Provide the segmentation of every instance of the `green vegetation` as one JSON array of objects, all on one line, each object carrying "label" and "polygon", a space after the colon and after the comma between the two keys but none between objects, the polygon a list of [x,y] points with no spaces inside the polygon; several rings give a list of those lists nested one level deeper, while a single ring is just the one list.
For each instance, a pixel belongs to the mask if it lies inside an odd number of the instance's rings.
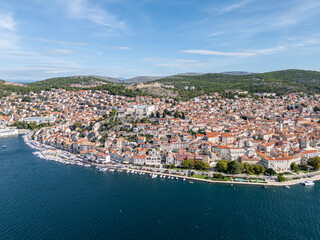
[{"label": "green vegetation", "polygon": [[225,176],[221,174],[215,174],[214,173],[213,178],[212,180],[217,181],[232,181],[232,178],[229,176]]},{"label": "green vegetation", "polygon": [[[233,98],[237,90],[248,91],[249,94],[260,93],[264,92],[275,93],[279,95],[295,92],[316,93],[320,93],[320,72],[300,70],[285,70],[281,71],[277,71],[257,74],[239,75],[215,74],[205,74],[192,76],[178,75],[157,80],[155,81],[165,84],[175,85],[173,91],[183,100],[214,92],[218,92],[224,97]],[[13,91],[22,95],[31,91],[36,92],[43,90],[49,90],[53,88],[71,90],[87,89],[96,90],[106,90],[113,95],[121,95],[131,97],[139,95],[146,95],[145,91],[140,89],[128,89],[126,84],[116,83],[89,76],[77,76],[73,77],[67,77],[53,78],[35,82],[22,86],[5,85],[0,80],[0,97],[10,95]],[[76,87],[77,84],[82,85],[81,89]],[[189,87],[189,90],[184,90],[185,85]],[[246,94],[237,94],[240,96],[246,96]],[[184,113],[178,117],[184,118]],[[318,111],[320,107],[316,107],[315,110]],[[191,85],[196,88],[191,90]],[[158,94],[161,95],[161,90]],[[165,112],[164,116],[168,115]]]},{"label": "green vegetation", "polygon": [[27,122],[18,122],[18,121],[13,124],[15,126],[19,129],[31,129],[29,130],[41,129],[39,128],[50,126],[50,123],[42,123],[38,124],[35,122],[25,123]]},{"label": "green vegetation", "polygon": [[273,176],[277,174],[272,168],[268,168],[265,172],[267,174],[271,176]]},{"label": "green vegetation", "polygon": [[231,174],[240,174],[242,172],[242,168],[241,163],[240,163],[236,161],[232,161],[228,163],[227,166],[227,172]]},{"label": "green vegetation", "polygon": [[[41,81],[34,82],[27,84],[24,86],[4,85],[0,80],[0,97],[7,96],[13,92],[24,95],[30,92],[39,92],[43,90],[59,89],[74,90],[83,90],[90,89],[94,91],[97,90],[104,90],[108,91],[112,95],[121,95],[125,96],[132,97],[139,95],[145,95],[141,90],[137,89],[133,90],[127,88],[125,84],[115,83],[93,77],[76,76],[74,77],[65,77],[53,78]],[[83,85],[81,87],[75,85]]]},{"label": "green vegetation", "polygon": [[221,160],[217,163],[216,168],[216,170],[220,172],[228,173],[233,174],[247,173],[248,174],[258,174],[256,175],[262,174],[266,171],[265,170],[264,166],[258,164],[256,165],[251,165],[247,163],[243,164],[240,163],[236,161]]},{"label": "green vegetation", "polygon": [[282,182],[289,180],[287,179],[283,176],[284,175],[279,174],[277,178],[277,181]]},{"label": "green vegetation", "polygon": [[201,179],[210,179],[208,176],[204,175],[194,175],[193,177]]},{"label": "green vegetation", "polygon": [[216,166],[216,170],[220,172],[226,172],[227,170],[228,165],[229,161],[225,160],[222,160],[218,161],[218,162]]},{"label": "green vegetation", "polygon": [[[299,70],[285,70],[283,71],[278,71],[258,74],[240,75],[212,74],[207,74],[192,76],[179,75],[161,79],[156,81],[158,82],[175,86],[175,91],[178,92],[182,99],[189,99],[204,94],[208,94],[212,92],[219,92],[228,97],[233,97],[234,93],[224,91],[229,90],[240,90],[247,91],[252,94],[252,93],[271,92],[280,95],[293,92],[297,92],[320,93],[320,72]],[[195,90],[184,90],[185,85],[189,87],[194,86]]]},{"label": "green vegetation", "polygon": [[207,162],[201,161],[195,161],[195,169],[200,170],[207,170],[211,167],[210,166]]},{"label": "green vegetation", "polygon": [[308,161],[308,166],[309,164],[312,168],[313,167],[314,170],[319,170],[320,168],[320,157],[312,157],[314,158],[310,158]]},{"label": "green vegetation", "polygon": [[195,167],[195,164],[193,159],[187,159],[183,161],[181,165],[183,168],[192,169]]},{"label": "green vegetation", "polygon": [[291,170],[296,171],[296,172],[299,171],[299,168],[297,164],[293,162],[292,164],[291,162],[290,168],[291,166]]}]

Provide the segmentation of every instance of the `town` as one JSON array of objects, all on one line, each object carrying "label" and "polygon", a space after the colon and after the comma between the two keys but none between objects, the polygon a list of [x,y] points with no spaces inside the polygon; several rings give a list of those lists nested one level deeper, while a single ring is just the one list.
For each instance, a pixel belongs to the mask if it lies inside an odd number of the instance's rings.
[{"label": "town", "polygon": [[130,97],[111,95],[106,91],[97,91],[89,90],[69,91],[62,89],[54,89],[37,93],[30,93],[21,98],[14,96],[5,97],[0,102],[0,123],[3,129],[12,126],[20,128],[29,128],[33,130],[32,140],[38,143],[75,154],[81,159],[91,162],[102,164],[113,162],[141,166],[176,168],[182,167],[195,168],[186,164],[192,159],[198,169],[202,170],[213,169],[223,165],[221,160],[238,162],[247,168],[258,165],[263,167],[260,173],[270,169],[278,173],[291,171],[293,167],[306,167],[308,159],[319,156],[320,138],[319,134],[320,128],[320,97],[316,95],[309,95],[296,93],[280,96],[273,94],[263,94],[250,96],[245,92],[240,92],[232,98],[223,98],[216,92],[209,95],[205,95],[186,101],[180,101],[168,98],[157,98],[142,96]]}]

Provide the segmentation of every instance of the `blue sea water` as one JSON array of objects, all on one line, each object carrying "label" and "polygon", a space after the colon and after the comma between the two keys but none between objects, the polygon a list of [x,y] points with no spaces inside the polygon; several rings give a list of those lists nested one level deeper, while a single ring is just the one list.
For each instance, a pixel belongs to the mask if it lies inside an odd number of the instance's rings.
[{"label": "blue sea water", "polygon": [[[233,186],[195,182],[194,185],[180,180],[158,179],[152,179],[143,175],[130,175],[123,173],[98,172],[94,169],[77,166],[66,166],[61,164],[40,159],[32,154],[33,150],[24,144],[21,137],[0,138],[0,239],[320,239],[320,185],[318,181],[314,187],[294,186],[289,189],[283,188],[264,188],[253,186]],[[7,148],[1,149],[5,143]]]}]

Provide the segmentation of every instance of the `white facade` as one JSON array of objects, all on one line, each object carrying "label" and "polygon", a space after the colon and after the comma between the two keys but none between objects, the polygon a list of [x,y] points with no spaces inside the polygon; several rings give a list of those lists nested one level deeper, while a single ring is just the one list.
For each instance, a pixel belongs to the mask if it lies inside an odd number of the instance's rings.
[{"label": "white facade", "polygon": [[162,158],[161,155],[160,151],[158,151],[154,149],[152,149],[148,154],[146,160],[146,165],[160,165],[161,163]]},{"label": "white facade", "polygon": [[15,130],[9,129],[5,128],[7,129],[0,129],[0,137],[4,137],[16,135],[18,134],[18,130],[14,129]]}]

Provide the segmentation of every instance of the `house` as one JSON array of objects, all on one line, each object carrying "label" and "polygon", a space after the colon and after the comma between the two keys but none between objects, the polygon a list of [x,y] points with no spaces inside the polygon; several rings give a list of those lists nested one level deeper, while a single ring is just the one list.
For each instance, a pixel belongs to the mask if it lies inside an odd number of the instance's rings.
[{"label": "house", "polygon": [[142,155],[133,155],[132,158],[132,164],[137,165],[145,165],[146,163],[146,155],[144,154]]},{"label": "house", "polygon": [[156,149],[151,149],[147,155],[146,160],[146,165],[157,165],[157,166],[161,165],[161,161],[162,159],[160,151],[154,150]]},{"label": "house", "polygon": [[171,164],[175,165],[176,164],[175,161],[175,154],[170,151],[166,154],[166,165],[170,165]]}]

